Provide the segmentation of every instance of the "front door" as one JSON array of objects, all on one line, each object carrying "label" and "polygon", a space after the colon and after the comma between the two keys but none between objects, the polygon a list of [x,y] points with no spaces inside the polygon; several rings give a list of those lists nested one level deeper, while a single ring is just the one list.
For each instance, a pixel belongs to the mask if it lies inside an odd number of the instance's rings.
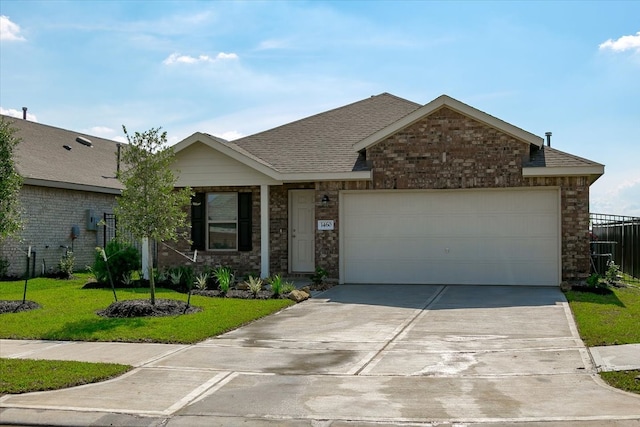
[{"label": "front door", "polygon": [[289,194],[290,206],[290,233],[289,248],[291,263],[290,272],[312,272],[315,268],[315,230],[314,226],[315,218],[315,190],[290,190]]}]

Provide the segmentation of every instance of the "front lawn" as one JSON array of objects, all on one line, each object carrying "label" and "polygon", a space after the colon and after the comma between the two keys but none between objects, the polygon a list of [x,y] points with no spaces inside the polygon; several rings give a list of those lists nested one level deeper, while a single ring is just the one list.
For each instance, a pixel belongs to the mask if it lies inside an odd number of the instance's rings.
[{"label": "front lawn", "polygon": [[132,366],[106,363],[93,363],[70,361],[33,360],[25,359],[1,359],[0,361],[0,395],[8,393],[14,394],[38,391],[52,390],[103,381],[120,375],[130,370]]},{"label": "front lawn", "polygon": [[569,291],[565,294],[575,318],[581,337],[588,347],[640,343],[640,288],[630,286],[626,288],[613,288],[613,293],[608,295],[602,295],[586,292]]},{"label": "front lawn", "polygon": [[[64,280],[41,278],[31,279],[28,284],[27,299],[38,303],[42,308],[23,312],[0,314],[0,338],[15,339],[144,342],[175,343],[190,344],[223,333],[292,305],[292,301],[285,299],[254,300],[192,296],[191,304],[202,308],[201,312],[179,316],[124,318],[107,318],[98,316],[96,312],[109,306],[114,300],[111,289],[81,289],[89,279],[89,274],[78,274],[76,279]],[[22,300],[24,281],[0,282],[0,300]],[[118,300],[149,298],[149,290],[145,288],[117,289]],[[158,288],[155,297],[186,301],[187,295],[170,290]]]},{"label": "front lawn", "polygon": [[[581,337],[588,347],[640,343],[640,288],[631,286],[626,288],[613,288],[613,294],[601,295],[585,292],[570,291],[565,294],[571,308]],[[623,371],[619,372],[600,372],[601,376],[605,382],[614,387],[631,392],[640,394],[640,371]]]}]

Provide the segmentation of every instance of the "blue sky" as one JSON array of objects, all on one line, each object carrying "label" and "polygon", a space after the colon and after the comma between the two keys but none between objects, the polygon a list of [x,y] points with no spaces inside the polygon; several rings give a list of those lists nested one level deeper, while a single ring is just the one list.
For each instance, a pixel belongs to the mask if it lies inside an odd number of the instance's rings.
[{"label": "blue sky", "polygon": [[443,93],[540,136],[551,130],[553,147],[605,164],[607,173],[591,187],[591,211],[640,217],[640,1],[565,2],[419,2],[298,1],[294,2],[100,1],[0,1],[0,108],[3,114],[22,115],[22,106],[28,107],[30,120],[113,139],[122,139],[122,125],[135,132],[162,126],[172,144],[197,131],[234,139],[387,91],[423,105]]}]

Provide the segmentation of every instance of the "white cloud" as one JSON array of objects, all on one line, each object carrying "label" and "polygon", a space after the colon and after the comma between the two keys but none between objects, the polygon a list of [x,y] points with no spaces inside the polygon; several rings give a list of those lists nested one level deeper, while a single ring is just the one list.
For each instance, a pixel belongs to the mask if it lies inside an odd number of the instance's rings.
[{"label": "white cloud", "polygon": [[228,141],[231,141],[244,137],[245,135],[235,130],[230,130],[232,131],[228,131],[215,135],[217,136],[224,139]]},{"label": "white cloud", "polygon": [[238,59],[238,55],[234,53],[230,53],[220,52],[216,57],[216,59],[222,60],[229,59]]},{"label": "white cloud", "polygon": [[[1,107],[0,108],[0,114],[9,116],[22,119],[23,117],[23,112],[22,110],[10,109],[5,109]],[[37,117],[33,114],[27,112],[27,120],[35,122],[38,122]]]},{"label": "white cloud", "polygon": [[597,181],[590,191],[591,195],[591,212],[609,214],[632,216],[640,216],[640,174],[633,176],[627,175],[623,177],[619,175],[608,177],[605,175]]},{"label": "white cloud", "polygon": [[9,17],[4,15],[0,15],[0,40],[13,41],[23,41],[26,39],[20,35],[21,29],[18,25],[11,21]]},{"label": "white cloud", "polygon": [[91,128],[90,128],[88,132],[86,132],[86,133],[98,136],[112,135],[115,131],[114,129],[108,127],[102,126],[95,126]]},{"label": "white cloud", "polygon": [[224,60],[233,60],[238,59],[238,55],[234,53],[230,53],[220,52],[215,57],[211,57],[207,55],[200,55],[196,57],[187,55],[182,55],[178,53],[173,53],[166,58],[163,62],[165,65],[182,64],[213,63]]},{"label": "white cloud", "polygon": [[616,40],[610,39],[600,44],[599,47],[600,50],[611,50],[617,52],[623,52],[629,50],[633,50],[640,53],[640,30],[634,35],[628,35],[622,36]]}]

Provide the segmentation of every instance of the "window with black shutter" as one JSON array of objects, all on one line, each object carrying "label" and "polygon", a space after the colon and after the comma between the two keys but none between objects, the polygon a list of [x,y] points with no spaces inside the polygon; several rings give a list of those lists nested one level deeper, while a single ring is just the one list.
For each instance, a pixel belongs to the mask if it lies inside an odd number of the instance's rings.
[{"label": "window with black shutter", "polygon": [[252,251],[252,193],[220,192],[222,193],[196,193],[192,200],[192,249],[207,250],[225,250]]}]

